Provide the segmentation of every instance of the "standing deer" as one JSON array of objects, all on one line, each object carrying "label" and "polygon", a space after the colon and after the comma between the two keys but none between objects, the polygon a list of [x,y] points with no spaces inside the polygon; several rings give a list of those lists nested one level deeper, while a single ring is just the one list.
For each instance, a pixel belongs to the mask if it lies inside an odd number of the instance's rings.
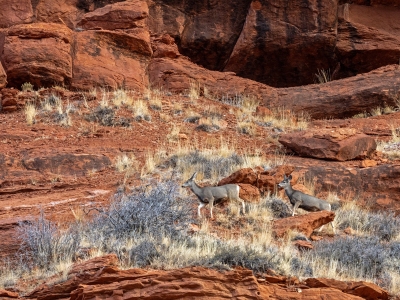
[{"label": "standing deer", "polygon": [[[237,202],[241,202],[243,210],[243,214],[245,214],[245,205],[243,200],[239,197],[239,193],[240,187],[236,184],[228,184],[220,186],[212,187],[213,186],[200,187],[196,184],[194,180],[198,172],[195,172],[181,187],[189,187],[192,191],[198,198],[199,202],[198,211],[198,216],[201,217],[201,208],[205,206],[206,204],[210,203],[210,214],[213,219],[213,213],[212,213],[214,202],[220,200],[232,200]],[[240,207],[239,209],[238,216],[240,213]]]},{"label": "standing deer", "polygon": [[[292,178],[291,174],[288,177],[284,174],[284,179],[277,185],[282,188],[283,188],[291,203],[293,205],[292,216],[294,216],[296,208],[301,208],[305,210],[311,212],[327,210],[325,211],[331,211],[331,204],[324,200],[322,200],[313,196],[305,194],[303,192],[293,189],[290,182]],[[331,221],[331,225],[334,233],[335,233],[335,229],[333,224]],[[318,230],[321,231],[324,225]]]}]

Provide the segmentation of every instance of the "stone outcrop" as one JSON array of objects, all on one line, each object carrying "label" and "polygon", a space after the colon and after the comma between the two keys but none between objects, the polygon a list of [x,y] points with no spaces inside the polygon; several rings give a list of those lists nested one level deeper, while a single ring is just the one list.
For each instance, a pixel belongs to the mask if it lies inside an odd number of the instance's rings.
[{"label": "stone outcrop", "polygon": [[330,128],[326,129],[322,129],[299,131],[281,135],[278,142],[300,155],[304,156],[330,160],[344,161],[359,158],[365,158],[372,154],[376,149],[376,143],[373,138],[364,134],[357,133],[356,129],[340,128],[334,129]]},{"label": "stone outcrop", "polygon": [[16,1],[11,2],[6,0],[2,0],[0,3],[0,28],[4,28],[19,24],[28,23],[32,22],[34,18],[33,10],[32,5],[30,0],[26,0]]},{"label": "stone outcrop", "polygon": [[151,56],[152,52],[149,33],[141,28],[135,28],[128,32],[124,32],[103,30],[83,31],[75,34],[75,46],[73,59],[74,61],[73,70],[74,76],[72,82],[72,87],[79,89],[89,89],[95,86],[108,87],[112,89],[123,87],[133,89],[142,89],[148,85],[146,74],[146,68]]},{"label": "stone outcrop", "polygon": [[86,13],[78,23],[77,26],[84,29],[97,29],[112,30],[121,29],[142,28],[147,27],[145,23],[149,13],[147,3],[141,0],[133,0],[129,1],[119,2],[113,4],[107,5],[92,12]]},{"label": "stone outcrop", "polygon": [[2,57],[4,68],[6,72],[10,86],[20,88],[23,83],[28,82],[32,83],[36,88],[44,86],[51,86],[57,84],[64,85],[69,85],[72,78],[72,59],[71,55],[72,31],[63,25],[42,23],[34,23],[36,24],[18,25],[9,28],[5,37],[4,46]]},{"label": "stone outcrop", "polygon": [[[341,299],[345,300],[368,299],[374,296],[379,296],[374,299],[385,299],[385,292],[373,284],[362,282],[343,282],[335,281],[329,286],[329,280],[312,280],[301,283],[282,276],[273,276],[267,275],[256,278],[252,271],[240,268],[223,272],[201,267],[191,267],[175,270],[146,270],[138,269],[120,270],[114,265],[116,257],[109,256],[96,258],[91,261],[76,264],[69,273],[67,280],[58,284],[42,285],[25,297],[29,299],[62,299],[69,298],[73,300],[82,299],[130,299],[140,297],[140,299],[198,299],[202,298],[215,299],[311,299],[319,300],[326,299]],[[291,288],[286,288],[289,281]]]},{"label": "stone outcrop", "polygon": [[304,233],[308,237],[310,237],[314,230],[320,227],[333,221],[335,217],[335,213],[330,211],[321,211],[317,212],[313,212],[303,215],[299,215],[291,217],[280,219],[274,220],[272,229],[275,237],[280,238],[284,236],[290,230],[295,230]]}]

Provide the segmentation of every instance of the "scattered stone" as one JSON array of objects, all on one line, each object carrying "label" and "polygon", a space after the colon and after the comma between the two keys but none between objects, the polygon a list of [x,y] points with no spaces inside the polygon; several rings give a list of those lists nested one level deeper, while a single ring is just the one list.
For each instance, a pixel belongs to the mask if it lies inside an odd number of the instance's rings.
[{"label": "scattered stone", "polygon": [[294,247],[295,246],[300,250],[310,250],[314,248],[312,243],[307,241],[302,240],[298,240],[293,243]]},{"label": "scattered stone", "polygon": [[377,161],[368,159],[367,159],[360,161],[360,167],[362,168],[375,167],[377,165]]}]

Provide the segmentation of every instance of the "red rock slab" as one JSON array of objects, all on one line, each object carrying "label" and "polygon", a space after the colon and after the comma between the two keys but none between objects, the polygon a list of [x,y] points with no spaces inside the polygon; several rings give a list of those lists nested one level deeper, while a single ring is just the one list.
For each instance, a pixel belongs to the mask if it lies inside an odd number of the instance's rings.
[{"label": "red rock slab", "polygon": [[334,279],[318,278],[310,278],[305,281],[308,286],[313,288],[318,287],[329,287],[337,289],[342,291],[348,294],[350,294],[369,300],[380,299],[385,300],[389,298],[388,293],[384,290],[375,284],[368,282],[361,281],[359,282],[349,282],[339,281]]},{"label": "red rock slab", "polygon": [[275,237],[280,238],[284,236],[289,230],[295,230],[304,233],[308,237],[310,237],[314,230],[324,225],[333,221],[335,217],[335,213],[330,211],[321,211],[317,212],[312,212],[304,215],[300,215],[281,219],[274,220],[272,229]]},{"label": "red rock slab", "polygon": [[258,188],[254,186],[249,184],[245,184],[239,183],[240,190],[239,191],[239,197],[244,200],[248,202],[254,203],[258,203],[260,200],[260,196],[261,198],[260,192]]},{"label": "red rock slab", "polygon": [[137,28],[126,32],[109,31],[105,30],[77,32],[75,36],[74,65],[73,64],[74,76],[72,82],[74,88],[87,90],[95,86],[108,87],[112,89],[122,87],[129,89],[142,89],[148,86],[146,71],[152,52],[149,33],[146,29]]},{"label": "red rock slab", "polygon": [[31,1],[29,0],[12,1],[2,0],[0,3],[0,28],[3,28],[19,24],[28,23],[32,22],[34,17]]},{"label": "red rock slab", "polygon": [[126,29],[146,26],[145,22],[149,13],[146,1],[138,0],[131,0],[129,1],[119,2],[102,7],[95,10],[84,15],[81,21],[78,22],[77,26],[86,29],[102,29],[107,30]]},{"label": "red rock slab", "polygon": [[53,86],[54,84],[67,85],[70,83],[72,76],[72,59],[71,54],[72,32],[66,25],[39,23],[33,23],[35,24],[19,25],[14,26],[8,29],[5,39],[2,58],[9,83],[10,86],[20,88],[23,83],[28,82],[32,83],[36,88],[46,86]]},{"label": "red rock slab", "polygon": [[376,148],[376,143],[373,138],[364,134],[357,133],[356,129],[341,128],[335,129],[331,128],[325,129],[321,129],[298,131],[281,135],[278,142],[300,155],[310,157],[329,160],[345,161],[357,158],[368,157]]},{"label": "red rock slab", "polygon": [[63,24],[70,28],[70,29],[74,29],[77,22],[84,14],[83,10],[77,7],[77,0],[68,0],[62,1],[56,0],[38,0],[35,9],[35,14],[37,22],[54,23]]},{"label": "red rock slab", "polygon": [[17,298],[20,296],[17,293],[9,291],[2,289],[0,289],[0,298],[2,299],[13,298]]}]

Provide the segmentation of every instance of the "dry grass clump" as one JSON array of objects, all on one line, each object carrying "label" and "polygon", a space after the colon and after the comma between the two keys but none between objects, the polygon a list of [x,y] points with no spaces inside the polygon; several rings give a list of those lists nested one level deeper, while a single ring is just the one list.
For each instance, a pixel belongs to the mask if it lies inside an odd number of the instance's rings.
[{"label": "dry grass clump", "polygon": [[242,134],[250,135],[251,136],[255,135],[256,131],[256,127],[254,123],[249,121],[241,121],[243,122],[238,122],[237,127],[238,132]]},{"label": "dry grass clump", "polygon": [[315,75],[318,84],[319,83],[321,84],[326,83],[332,81],[332,77],[329,69],[327,70],[322,69],[318,69],[316,74]]},{"label": "dry grass clump", "polygon": [[399,159],[400,157],[400,133],[399,135],[400,130],[393,125],[392,124],[391,129],[392,137],[390,141],[386,142],[378,141],[377,144],[377,150],[382,152],[385,156],[392,160]]},{"label": "dry grass clump", "polygon": [[175,124],[174,123],[170,131],[167,135],[166,137],[169,143],[170,142],[178,142],[179,140],[179,139],[181,128]]},{"label": "dry grass clump", "polygon": [[134,118],[136,121],[140,121],[144,120],[147,121],[151,121],[151,116],[148,109],[147,104],[144,100],[137,100],[132,103],[132,109]]},{"label": "dry grass clump", "polygon": [[25,105],[24,111],[25,115],[25,118],[28,125],[32,125],[36,123],[36,119],[37,112],[35,104],[32,102],[27,102]]},{"label": "dry grass clump", "polygon": [[113,92],[113,96],[112,101],[113,103],[117,108],[123,105],[123,104],[130,105],[132,104],[133,100],[133,98],[129,95],[129,91],[127,91],[123,89],[118,89]]},{"label": "dry grass clump", "polygon": [[30,91],[30,92],[34,91],[34,87],[33,84],[30,83],[30,82],[26,82],[21,85],[21,90],[24,92]]},{"label": "dry grass clump", "polygon": [[192,81],[190,83],[189,93],[188,95],[192,102],[193,101],[198,100],[200,96],[200,84],[196,82]]},{"label": "dry grass clump", "polygon": [[269,127],[271,126],[279,129],[283,131],[290,130],[305,130],[308,126],[310,118],[307,114],[303,113],[297,115],[291,111],[281,108],[279,109],[272,110],[272,114],[260,118],[257,122],[258,125]]},{"label": "dry grass clump", "polygon": [[162,102],[161,98],[158,94],[154,94],[149,101],[149,105],[151,109],[158,111],[161,111],[162,109]]},{"label": "dry grass clump", "polygon": [[125,172],[127,171],[135,168],[135,164],[137,164],[137,162],[135,157],[132,153],[129,157],[127,154],[118,155],[115,161],[115,167],[118,172]]}]

